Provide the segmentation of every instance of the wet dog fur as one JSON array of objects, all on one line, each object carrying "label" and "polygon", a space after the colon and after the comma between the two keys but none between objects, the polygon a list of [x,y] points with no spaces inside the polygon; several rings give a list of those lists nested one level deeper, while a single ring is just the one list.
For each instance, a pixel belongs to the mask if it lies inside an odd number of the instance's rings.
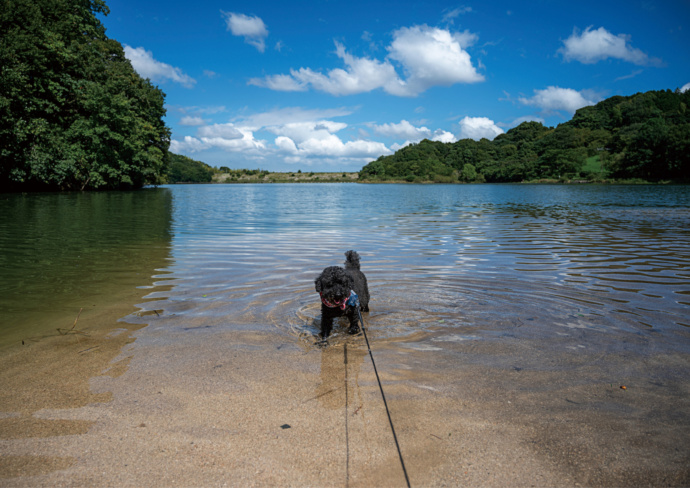
[{"label": "wet dog fur", "polygon": [[344,267],[334,266],[327,267],[315,280],[315,288],[322,298],[321,309],[321,336],[323,340],[327,339],[331,332],[334,319],[341,316],[346,316],[349,321],[348,333],[355,334],[359,332],[359,314],[354,306],[347,305],[343,311],[340,307],[329,307],[323,303],[323,299],[333,303],[341,302],[349,297],[351,289],[358,295],[360,311],[368,312],[370,296],[366,277],[360,269],[360,258],[357,252],[351,250],[345,253],[346,259]]}]

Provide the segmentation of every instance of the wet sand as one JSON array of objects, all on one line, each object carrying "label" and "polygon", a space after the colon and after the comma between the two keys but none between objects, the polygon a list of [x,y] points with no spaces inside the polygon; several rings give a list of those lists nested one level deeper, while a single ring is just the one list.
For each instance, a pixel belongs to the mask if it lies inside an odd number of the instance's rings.
[{"label": "wet sand", "polygon": [[[239,318],[149,314],[133,324],[102,320],[118,331],[93,328],[90,337],[66,336],[61,349],[45,340],[23,347],[21,374],[3,374],[2,411],[0,421],[0,485],[8,486],[405,486],[405,479],[364,338],[338,336],[324,349],[283,329]],[[380,339],[374,329],[370,338],[411,486],[687,486],[690,482],[690,388],[687,355],[667,347],[658,355],[636,333],[620,336],[574,328],[546,338],[525,330],[509,330],[494,341],[450,333],[447,329],[429,330],[403,338]]]}]

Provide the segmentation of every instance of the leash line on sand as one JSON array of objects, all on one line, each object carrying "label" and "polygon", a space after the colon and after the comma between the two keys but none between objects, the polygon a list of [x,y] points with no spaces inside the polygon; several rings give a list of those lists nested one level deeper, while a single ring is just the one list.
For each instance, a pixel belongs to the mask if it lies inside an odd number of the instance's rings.
[{"label": "leash line on sand", "polygon": [[345,376],[345,423],[346,445],[346,487],[349,487],[349,467],[350,463],[349,440],[348,411],[348,366],[347,347],[347,343],[344,346],[344,354]]},{"label": "leash line on sand", "polygon": [[[375,373],[386,411],[393,436],[406,482],[408,488],[411,488],[410,482],[404,462],[400,447],[394,427],[383,389],[370,346],[364,325],[364,322],[358,306],[357,310],[361,324],[361,328],[363,332],[369,353]],[[347,398],[347,391],[346,393],[346,400]]]}]

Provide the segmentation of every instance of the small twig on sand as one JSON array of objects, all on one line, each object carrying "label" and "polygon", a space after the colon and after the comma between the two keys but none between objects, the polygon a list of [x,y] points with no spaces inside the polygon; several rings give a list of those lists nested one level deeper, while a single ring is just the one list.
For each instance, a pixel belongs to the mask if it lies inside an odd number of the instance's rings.
[{"label": "small twig on sand", "polygon": [[83,306],[79,312],[74,322],[73,326],[69,329],[57,328],[57,331],[62,335],[66,335],[71,333],[73,334],[88,335],[88,334],[75,328],[78,320],[83,310]]},{"label": "small twig on sand", "polygon": [[[82,313],[83,309],[83,307],[81,307],[79,312],[77,316],[71,329],[69,330],[73,330],[75,327],[79,318],[81,313]],[[88,180],[87,181],[88,183]]]}]

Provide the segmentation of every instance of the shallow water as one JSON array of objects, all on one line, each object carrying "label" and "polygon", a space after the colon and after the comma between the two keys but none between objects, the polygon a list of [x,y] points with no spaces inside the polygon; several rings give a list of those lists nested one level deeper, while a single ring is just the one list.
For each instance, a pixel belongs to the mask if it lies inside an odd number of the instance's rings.
[{"label": "shallow water", "polygon": [[13,339],[37,332],[23,329],[49,324],[57,309],[69,313],[116,295],[118,289],[150,285],[151,274],[161,288],[154,288],[141,308],[199,319],[212,326],[249,327],[276,326],[309,344],[318,330],[319,303],[312,281],[324,266],[342,263],[346,249],[358,250],[372,293],[371,313],[365,317],[374,338],[408,341],[422,332],[435,338],[418,347],[434,348],[433,341],[499,340],[507,333],[530,337],[558,336],[565,330],[594,330],[608,334],[659,334],[668,348],[687,348],[687,344],[672,339],[678,332],[684,338],[690,324],[690,188],[683,186],[438,185],[269,184],[263,185],[183,185],[123,194],[65,195],[5,195],[0,203],[0,316],[3,336]]},{"label": "shallow water", "polygon": [[138,300],[146,294],[145,289],[152,284],[152,275],[167,264],[171,235],[172,192],[165,190],[146,190],[140,192],[65,194],[0,194],[0,347],[13,347],[20,342],[57,335],[57,328],[71,328],[78,314],[80,326],[109,307],[124,305],[133,308],[134,303],[125,304],[119,303],[142,287]]},{"label": "shallow water", "polygon": [[[689,392],[690,198],[688,187],[473,185],[441,186],[328,184],[279,185],[173,186],[131,193],[0,196],[0,384],[0,477],[8,486],[146,484],[264,484],[345,485],[351,473],[354,484],[397,484],[398,465],[372,368],[374,355],[414,484],[485,486],[525,485],[588,486],[688,485]],[[346,249],[359,250],[372,293],[371,312],[364,315],[373,352],[370,362],[363,338],[337,327],[328,347],[316,347],[320,305],[312,281],[325,266],[342,263]],[[74,323],[81,334],[62,333]]]}]

